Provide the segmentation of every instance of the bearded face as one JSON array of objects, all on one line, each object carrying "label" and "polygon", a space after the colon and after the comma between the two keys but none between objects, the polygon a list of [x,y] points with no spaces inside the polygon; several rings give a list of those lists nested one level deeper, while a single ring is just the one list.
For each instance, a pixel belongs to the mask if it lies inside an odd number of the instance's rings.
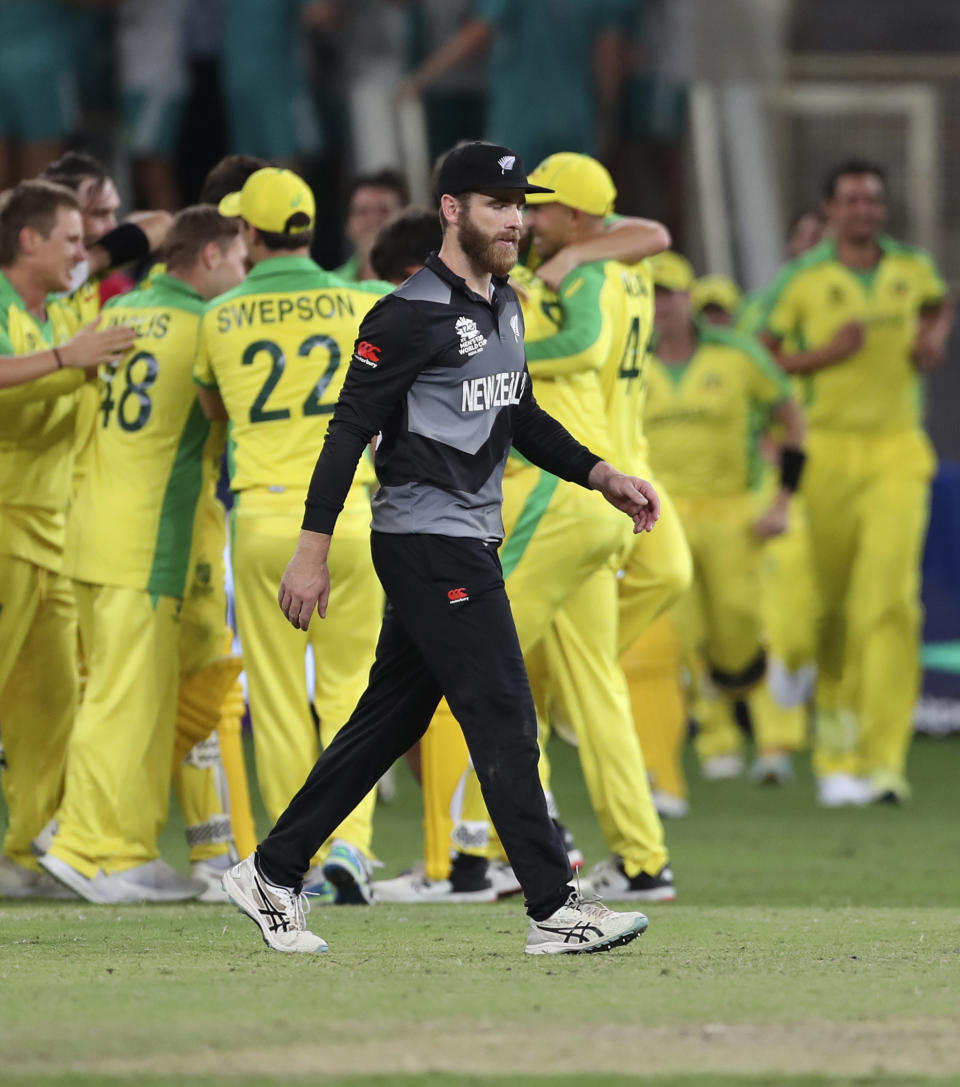
[{"label": "bearded face", "polygon": [[505,277],[517,262],[521,229],[517,204],[479,194],[461,204],[461,214],[458,220],[458,238],[462,250],[479,271]]}]

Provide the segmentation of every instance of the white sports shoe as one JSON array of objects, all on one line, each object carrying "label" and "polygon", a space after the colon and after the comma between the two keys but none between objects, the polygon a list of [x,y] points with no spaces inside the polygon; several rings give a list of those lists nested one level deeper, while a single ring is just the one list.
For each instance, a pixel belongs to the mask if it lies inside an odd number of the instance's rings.
[{"label": "white sports shoe", "polygon": [[649,902],[670,902],[676,900],[676,890],[671,868],[667,864],[656,874],[641,872],[633,877],[627,877],[621,858],[613,856],[598,863],[590,872],[586,882],[596,895],[614,900],[629,900]]},{"label": "white sports shoe", "polygon": [[289,953],[304,952],[308,953],[328,951],[328,945],[323,939],[306,928],[305,913],[309,911],[309,902],[306,896],[295,893],[293,889],[272,884],[259,874],[255,865],[255,854],[251,854],[224,874],[222,882],[223,889],[231,902],[257,925],[267,946],[274,950]]},{"label": "white sports shoe", "polygon": [[0,862],[0,897],[15,898],[78,899],[76,893],[46,872],[40,872],[17,863],[8,857],[1,857]]},{"label": "white sports shoe", "polygon": [[322,869],[323,875],[333,886],[336,892],[335,905],[369,905],[375,902],[375,894],[370,877],[374,865],[356,846],[339,839],[335,839]]},{"label": "white sports shoe", "polygon": [[222,887],[222,878],[225,872],[233,863],[229,854],[224,855],[201,861],[191,862],[190,869],[191,880],[205,884],[205,890],[197,896],[197,902],[224,904],[230,902]]},{"label": "white sports shoe", "polygon": [[702,777],[706,780],[713,781],[732,780],[742,776],[744,769],[744,759],[739,753],[731,753],[714,756],[705,760],[702,764],[701,769]]},{"label": "white sports shoe", "polygon": [[572,891],[568,901],[549,917],[539,922],[531,919],[525,950],[527,954],[573,954],[609,950],[632,941],[648,928],[648,919],[640,912],[617,913],[608,909],[598,900],[588,900]]},{"label": "white sports shoe", "polygon": [[109,874],[99,871],[91,878],[84,875],[65,861],[46,852],[37,862],[54,878],[88,902],[99,904],[114,904],[139,902],[143,900],[134,889],[123,881],[120,873]]},{"label": "white sports shoe", "polygon": [[498,898],[505,898],[522,893],[522,887],[509,863],[497,861],[490,864],[488,870],[488,877],[492,882]]},{"label": "white sports shoe", "polygon": [[870,784],[862,779],[847,773],[833,773],[820,776],[817,780],[817,801],[820,806],[830,808],[849,806],[864,806],[872,801],[873,795]]},{"label": "white sports shoe", "polygon": [[683,818],[690,812],[690,805],[687,799],[673,794],[658,790],[652,790],[651,794],[654,805],[659,815],[669,818]]},{"label": "white sports shoe", "polygon": [[129,888],[133,897],[130,901],[151,902],[169,902],[195,899],[207,889],[204,882],[183,876],[159,858],[122,871],[115,875]]},{"label": "white sports shoe", "polygon": [[450,880],[430,880],[421,872],[411,872],[388,880],[376,881],[371,886],[378,902],[407,903],[446,903],[451,904],[492,903],[497,901],[498,894],[493,881],[488,878],[486,887],[478,890],[462,891],[455,891]]}]

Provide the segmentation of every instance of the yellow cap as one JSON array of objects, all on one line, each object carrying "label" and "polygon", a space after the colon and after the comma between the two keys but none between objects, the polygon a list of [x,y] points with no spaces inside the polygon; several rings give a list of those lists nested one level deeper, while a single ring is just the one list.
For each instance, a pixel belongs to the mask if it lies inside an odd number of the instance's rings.
[{"label": "yellow cap", "polygon": [[527,203],[532,205],[556,202],[592,215],[605,216],[613,211],[617,191],[611,176],[605,167],[598,161],[586,155],[572,152],[562,152],[551,155],[540,163],[529,176],[529,181],[533,184],[551,189],[552,193],[531,193],[526,196]]},{"label": "yellow cap", "polygon": [[691,264],[684,256],[672,251],[665,251],[651,258],[650,265],[654,285],[671,291],[690,291],[695,281],[695,275]]},{"label": "yellow cap", "polygon": [[272,167],[267,167],[254,172],[247,180],[240,191],[227,194],[219,203],[218,210],[224,217],[241,217],[258,230],[279,234],[296,234],[312,229],[315,217],[315,200],[312,190],[301,177],[289,170]]},{"label": "yellow cap", "polygon": [[732,314],[738,309],[742,297],[742,293],[736,283],[728,277],[716,273],[699,278],[695,283],[691,292],[691,300],[694,310],[699,312],[709,305],[718,306],[726,312]]}]

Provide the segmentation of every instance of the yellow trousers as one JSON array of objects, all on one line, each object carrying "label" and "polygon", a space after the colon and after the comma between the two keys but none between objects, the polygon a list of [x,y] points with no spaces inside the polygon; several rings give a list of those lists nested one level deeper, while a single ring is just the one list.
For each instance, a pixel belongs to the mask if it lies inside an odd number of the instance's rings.
[{"label": "yellow trousers", "polygon": [[803,488],[809,515],[813,561],[819,593],[817,719],[815,765],[819,773],[845,771],[870,775],[878,782],[902,777],[912,730],[912,715],[920,684],[920,568],[929,510],[929,488],[936,462],[927,436],[919,430],[877,434],[813,431],[807,439],[808,461]]},{"label": "yellow trousers", "polygon": [[157,858],[156,838],[167,817],[176,712],[181,601],[172,597],[155,597],[141,590],[74,583],[81,637],[88,674],[86,690],[69,743],[64,797],[58,813],[59,829],[50,852],[92,879],[99,868],[110,874]]},{"label": "yellow trousers", "polygon": [[634,726],[627,683],[618,659],[617,580],[615,560],[586,580],[557,614],[545,644],[550,686],[576,736],[579,757],[591,802],[610,852],[622,858],[626,874],[632,877],[643,871],[656,875],[668,861],[662,824],[652,801],[642,750]]},{"label": "yellow trousers", "polygon": [[[355,485],[339,518],[328,561],[332,587],[326,620],[314,615],[309,632],[294,629],[279,610],[277,590],[298,538],[303,514],[301,496],[257,490],[240,493],[232,514],[232,552],[238,631],[244,653],[258,780],[267,813],[274,822],[303,784],[319,754],[318,738],[308,703],[304,660],[308,647],[313,651],[316,680],[314,707],[320,722],[320,744],[327,746],[347,720],[365,688],[381,623],[384,597],[369,552],[369,503],[364,489]],[[371,851],[372,819],[375,795],[372,791],[333,834],[369,855]]]},{"label": "yellow trousers", "polygon": [[7,767],[1,776],[9,820],[2,852],[24,867],[36,867],[28,844],[55,814],[62,796],[67,747],[76,712],[77,696],[77,615],[72,586],[69,579],[16,557],[0,555],[0,728]]},{"label": "yellow trousers", "polygon": [[184,816],[191,861],[201,861],[227,853],[233,840],[240,856],[247,856],[257,846],[243,756],[240,721],[243,713],[243,695],[237,677],[243,662],[231,656],[232,633],[226,623],[226,597],[223,553],[226,541],[225,510],[213,495],[205,495],[199,504],[195,520],[187,586],[181,614],[180,685],[178,700],[177,751],[185,745],[189,754],[176,758],[172,782]]}]

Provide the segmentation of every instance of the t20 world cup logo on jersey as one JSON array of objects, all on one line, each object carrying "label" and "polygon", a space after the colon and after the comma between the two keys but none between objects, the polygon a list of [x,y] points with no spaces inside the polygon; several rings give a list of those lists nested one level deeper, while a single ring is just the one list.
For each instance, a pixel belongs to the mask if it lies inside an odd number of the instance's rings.
[{"label": "t20 world cup logo on jersey", "polygon": [[460,344],[459,355],[471,357],[479,353],[485,348],[487,341],[478,328],[475,321],[462,315],[457,321],[455,327],[457,333],[460,338]]}]

